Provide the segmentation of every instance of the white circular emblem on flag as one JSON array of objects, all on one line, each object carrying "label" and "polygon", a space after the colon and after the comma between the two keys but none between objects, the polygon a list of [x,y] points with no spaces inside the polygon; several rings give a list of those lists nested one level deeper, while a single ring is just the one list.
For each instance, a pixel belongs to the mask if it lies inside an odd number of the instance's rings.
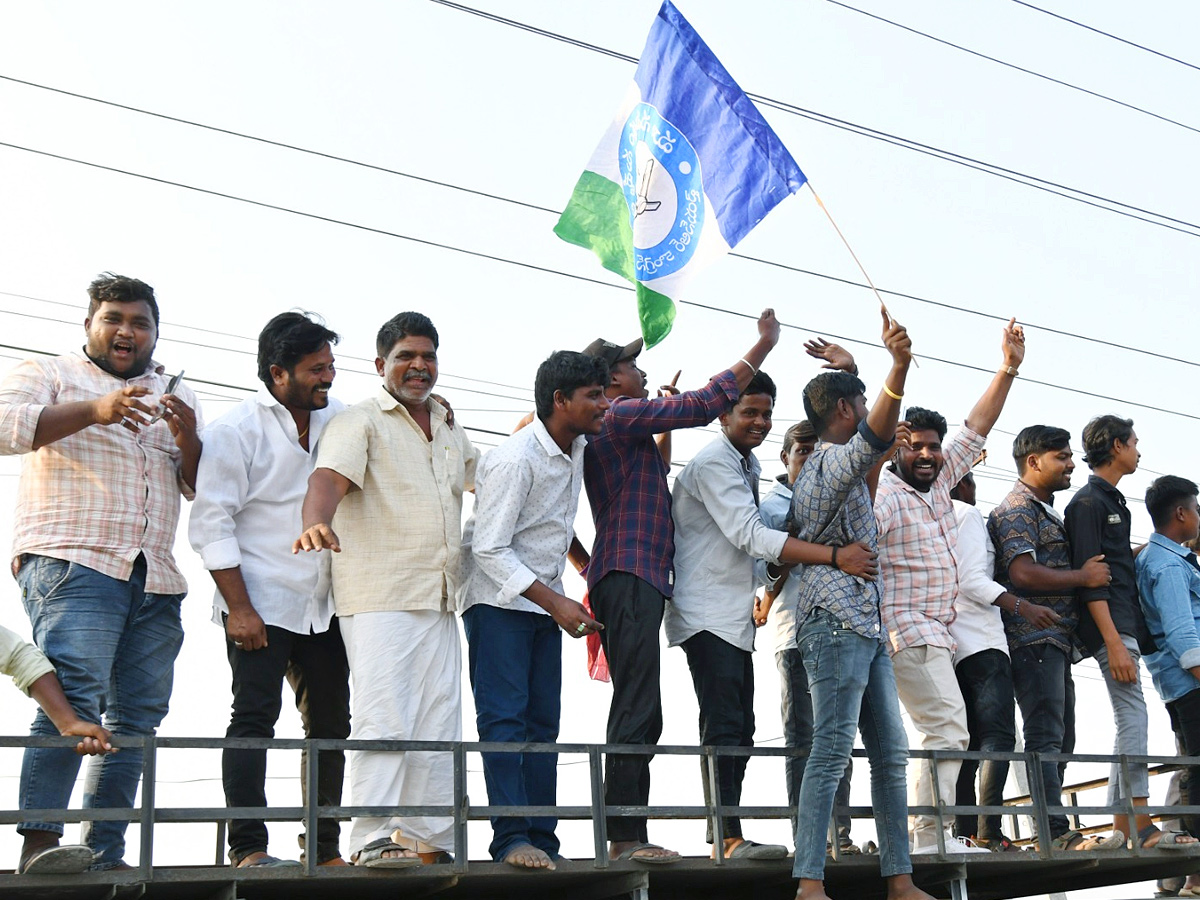
[{"label": "white circular emblem on flag", "polygon": [[632,111],[622,131],[619,154],[622,189],[629,207],[633,238],[635,265],[638,280],[647,281],[673,274],[685,266],[695,252],[703,225],[705,209],[699,160],[687,137],[649,104],[639,102]]}]

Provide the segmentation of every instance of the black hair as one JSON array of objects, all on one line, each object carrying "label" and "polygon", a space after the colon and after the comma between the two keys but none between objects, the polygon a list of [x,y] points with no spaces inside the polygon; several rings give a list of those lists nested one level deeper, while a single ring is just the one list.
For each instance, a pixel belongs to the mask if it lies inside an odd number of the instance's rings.
[{"label": "black hair", "polygon": [[319,351],[327,344],[337,344],[340,336],[327,327],[314,313],[291,311],[276,315],[263,327],[258,339],[258,378],[269,388],[273,383],[270,366],[279,366],[291,374],[299,360],[305,356]]},{"label": "black hair", "polygon": [[739,396],[739,399],[747,395],[756,394],[765,394],[770,396],[773,403],[776,399],[776,386],[773,380],[766,372],[760,370],[756,372],[746,387]]},{"label": "black hair", "polygon": [[947,430],[947,422],[944,416],[934,411],[919,407],[909,407],[905,413],[904,418],[909,424],[910,430],[914,432],[920,430],[934,430],[938,435],[939,441],[944,440]]},{"label": "black hair", "polygon": [[975,483],[975,478],[973,472],[968,471],[950,491],[950,497],[954,500],[961,500],[959,487],[970,479],[971,484]]},{"label": "black hair", "polygon": [[140,302],[147,303],[151,311],[156,330],[159,326],[159,311],[153,288],[140,280],[104,271],[88,287],[89,304],[88,317],[93,317],[103,302],[117,302],[121,303]]},{"label": "black hair", "polygon": [[817,436],[810,422],[804,420],[789,427],[784,433],[782,450],[785,455],[789,453],[793,445],[799,442],[815,441]]},{"label": "black hair", "polygon": [[1032,454],[1039,454],[1054,450],[1068,449],[1070,445],[1070,433],[1066,430],[1055,426],[1033,425],[1022,429],[1014,439],[1013,448],[1013,455],[1019,474],[1025,474],[1027,457]]},{"label": "black hair", "polygon": [[1133,433],[1133,421],[1109,414],[1093,418],[1084,428],[1082,434],[1083,448],[1085,453],[1084,460],[1091,470],[1103,465],[1113,459],[1113,443],[1117,440],[1127,445]]},{"label": "black hair", "polygon": [[377,356],[385,359],[399,341],[410,336],[425,337],[431,340],[436,351],[439,345],[438,332],[430,319],[421,313],[409,311],[400,313],[384,323],[377,335],[376,342]]},{"label": "black hair", "polygon": [[865,385],[858,377],[842,371],[823,372],[807,384],[803,393],[803,402],[807,419],[813,426],[818,436],[824,435],[839,401],[845,399],[851,401],[860,394],[865,394]]},{"label": "black hair", "polygon": [[554,352],[540,364],[535,377],[534,394],[537,417],[544,422],[551,416],[554,408],[554,394],[558,391],[569,397],[576,389],[595,385],[605,389],[609,383],[609,365],[603,358],[590,356],[580,352],[563,350]]},{"label": "black hair", "polygon": [[1147,490],[1145,497],[1146,507],[1156,530],[1166,525],[1178,507],[1190,497],[1196,497],[1200,491],[1194,482],[1178,476],[1164,475],[1154,480]]}]

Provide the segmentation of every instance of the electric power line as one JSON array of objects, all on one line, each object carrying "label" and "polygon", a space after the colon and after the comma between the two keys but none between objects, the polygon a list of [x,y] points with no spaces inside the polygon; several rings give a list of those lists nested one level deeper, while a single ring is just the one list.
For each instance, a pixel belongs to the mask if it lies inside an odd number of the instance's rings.
[{"label": "electric power line", "polygon": [[[190,191],[302,217],[464,254],[473,257],[515,266],[627,292],[634,292],[632,286],[575,274],[510,258],[416,237],[331,217],[148,175],[6,142],[0,142],[0,146],[101,170],[180,188]],[[1041,380],[1026,378],[1026,382],[1054,389],[1198,421],[1200,416]],[[756,315],[692,301],[678,300],[679,304],[754,320],[758,319]],[[991,373],[991,369],[929,355],[920,355],[919,358],[973,371]],[[875,346],[875,342],[824,332],[827,336],[858,345]],[[812,329],[781,322],[782,327],[808,332]]]},{"label": "electric power line", "polygon": [[[746,90],[746,96],[774,109],[947,161],[1094,207],[1195,237],[1200,237],[1200,225],[1055,182],[855,123]],[[639,59],[597,45],[448,0],[429,0],[439,5],[560,42],[636,64]]]},{"label": "electric power line", "polygon": [[1012,0],[1020,5],[1103,36],[1162,58],[1182,65],[1200,71],[1200,66],[1186,61],[1108,32],[1068,17],[1037,6],[1024,0]]},{"label": "electric power line", "polygon": [[1088,95],[1150,117],[1178,126],[1194,133],[1200,134],[1200,129],[1169,117],[1107,95],[974,50],[953,42],[927,33],[901,23],[836,0],[826,0],[831,4],[898,28],[913,34],[971,55]]},{"label": "electric power line", "polygon": [[[522,200],[402,171],[271,139],[206,124],[162,113],[8,76],[0,75],[0,79],[23,85],[214,132],[409,179],[434,186],[554,215],[560,215],[561,211]],[[1052,334],[1198,367],[1199,362],[1030,322],[1030,326]],[[860,282],[731,251],[731,257],[869,290],[871,286]],[[881,293],[997,321],[1006,321],[1006,317],[902,292],[879,288]],[[195,326],[183,326],[218,335],[227,333]],[[1200,229],[1199,225],[1172,218],[1176,222]],[[1093,197],[1112,203],[1118,202],[1088,194]],[[238,338],[254,340],[246,336],[231,335]],[[1139,207],[1128,208],[1143,211]]]}]

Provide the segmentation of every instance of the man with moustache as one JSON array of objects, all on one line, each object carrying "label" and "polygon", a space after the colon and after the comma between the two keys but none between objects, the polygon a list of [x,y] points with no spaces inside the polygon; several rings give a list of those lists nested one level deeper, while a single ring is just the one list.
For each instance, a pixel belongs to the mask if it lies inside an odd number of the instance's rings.
[{"label": "man with moustache", "polygon": [[[429,318],[417,312],[404,312],[385,323],[378,332],[376,368],[383,381],[379,394],[338,414],[327,426],[302,508],[303,532],[293,545],[293,552],[333,550],[332,576],[335,605],[354,683],[352,710],[354,739],[461,741],[460,648],[455,613],[461,539],[462,491],[473,489],[478,454],[461,427],[449,427],[446,409],[430,397],[438,375],[438,332]],[[352,806],[450,806],[453,801],[453,758],[449,752],[355,751],[351,774]],[[348,846],[357,865],[391,868],[448,861],[453,844],[453,818],[449,816],[356,817]]]},{"label": "man with moustache", "polygon": [[[557,351],[539,365],[534,386],[537,415],[533,422],[485,455],[477,470],[474,510],[463,535],[464,572],[459,601],[469,646],[469,672],[481,742],[552,743],[558,738],[561,704],[562,630],[575,639],[600,629],[580,604],[563,595],[562,575],[573,540],[587,436],[600,432],[607,408],[608,367],[604,360],[573,351]],[[482,754],[489,806],[552,806],[556,804],[557,754],[503,752]],[[520,868],[554,870],[559,848],[555,818],[548,816],[493,816],[492,858]]]},{"label": "man with moustache", "polygon": [[[1003,407],[1025,353],[1023,328],[1012,320],[1003,328],[1001,365],[955,435],[943,446],[948,423],[935,411],[912,406],[905,412],[911,441],[896,448],[893,464],[881,473],[874,506],[878,528],[883,590],[881,615],[892,657],[898,695],[921,737],[924,750],[965,750],[969,742],[966,710],[953,665],[954,640],[949,628],[955,617],[954,602],[958,594],[957,523],[949,491],[970,471]],[[912,805],[934,807],[933,780],[936,776],[943,804],[954,798],[961,760],[949,759],[931,766],[928,760],[917,760]],[[937,818],[929,813],[911,817],[913,855],[939,852]],[[946,816],[945,852],[960,853],[979,850],[951,834],[953,816]]]},{"label": "man with moustache", "polygon": [[[105,273],[90,284],[83,352],[21,363],[0,383],[0,453],[25,455],[15,516],[12,566],[37,644],[55,667],[69,702],[84,720],[104,723],[116,737],[152,735],[167,712],[175,660],[183,640],[179,609],[187,585],[172,556],[181,495],[192,498],[201,451],[200,419],[194,394],[185,384],[165,395],[170,379],[152,355],[158,338],[159,311],[152,287],[136,279]],[[81,845],[59,846],[63,823],[30,820],[17,825],[25,839],[18,871],[64,873],[123,867],[125,821],[84,822]],[[30,748],[25,750],[20,789],[21,809],[66,808],[78,772],[79,758],[70,748]],[[84,787],[83,807],[132,807],[142,769],[143,752],[130,748],[91,760]],[[58,735],[58,731],[40,711],[30,732],[34,736]]]},{"label": "man with moustache", "polygon": [[[333,606],[328,555],[295,559],[289,539],[301,525],[301,509],[319,442],[330,419],[345,407],[328,394],[336,373],[332,348],[339,336],[306,313],[284,312],[271,319],[259,334],[258,375],[263,384],[257,395],[241,402],[209,427],[189,529],[190,541],[214,579],[213,621],[225,629],[227,657],[232,671],[233,711],[226,738],[272,737],[282,704],[282,685],[285,677],[293,689],[306,737],[345,739],[350,731],[348,664]],[[265,807],[266,750],[224,749],[221,769],[229,807]],[[229,826],[229,858],[236,867],[297,865],[267,854],[268,828],[262,820],[234,819]],[[344,753],[321,750],[318,762],[317,803],[321,806],[340,806],[344,771]],[[320,819],[315,838],[318,865],[342,865],[337,819]],[[301,846],[312,846],[312,840],[301,834]],[[301,756],[301,782],[304,787],[305,758]]]},{"label": "man with moustache", "polygon": [[[1074,685],[1069,671],[1074,655],[1079,613],[1076,589],[1107,586],[1111,577],[1109,567],[1098,554],[1088,559],[1078,568],[1072,568],[1070,549],[1062,516],[1053,505],[1054,493],[1069,488],[1074,465],[1069,432],[1055,426],[1035,425],[1022,429],[1014,440],[1013,455],[1019,477],[1013,489],[988,517],[988,532],[996,550],[996,581],[1023,602],[1032,599],[1059,615],[1057,622],[1030,621],[1023,617],[1019,603],[1012,611],[1001,611],[1010,651],[1014,689],[1023,720],[1025,749],[1029,752],[1072,753],[1075,747]],[[1125,844],[1123,834],[1085,839],[1079,832],[1070,829],[1066,815],[1049,816],[1050,835],[1039,835],[1040,841],[1049,841],[1053,849],[1108,849]],[[1065,763],[1045,761],[1040,774],[1048,806],[1060,806]]]}]

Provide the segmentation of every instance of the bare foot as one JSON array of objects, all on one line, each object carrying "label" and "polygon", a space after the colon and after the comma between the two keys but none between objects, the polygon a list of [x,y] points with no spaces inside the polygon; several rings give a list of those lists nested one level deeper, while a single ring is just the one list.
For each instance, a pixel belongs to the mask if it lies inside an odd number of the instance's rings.
[{"label": "bare foot", "polygon": [[810,879],[800,879],[796,896],[796,900],[830,900],[824,891],[823,881]]},{"label": "bare foot", "polygon": [[555,870],[556,866],[550,856],[540,849],[526,843],[518,845],[509,851],[503,862],[518,868]]},{"label": "bare foot", "polygon": [[[638,859],[679,859],[680,855],[677,851],[651,845],[640,847],[627,858]],[[621,854],[643,843],[639,841],[615,841],[610,843],[610,860],[620,859]]]},{"label": "bare foot", "polygon": [[893,876],[887,879],[888,885],[888,900],[935,900],[931,896],[917,887],[913,882],[910,874]]},{"label": "bare foot", "polygon": [[[1166,832],[1161,830],[1157,830],[1145,839],[1141,846],[1147,850],[1156,846]],[[1178,833],[1174,839],[1174,844],[1179,845],[1192,844],[1197,843],[1197,839],[1189,834]]]},{"label": "bare foot", "polygon": [[349,866],[348,862],[339,856],[317,864],[321,867],[332,867]]}]

